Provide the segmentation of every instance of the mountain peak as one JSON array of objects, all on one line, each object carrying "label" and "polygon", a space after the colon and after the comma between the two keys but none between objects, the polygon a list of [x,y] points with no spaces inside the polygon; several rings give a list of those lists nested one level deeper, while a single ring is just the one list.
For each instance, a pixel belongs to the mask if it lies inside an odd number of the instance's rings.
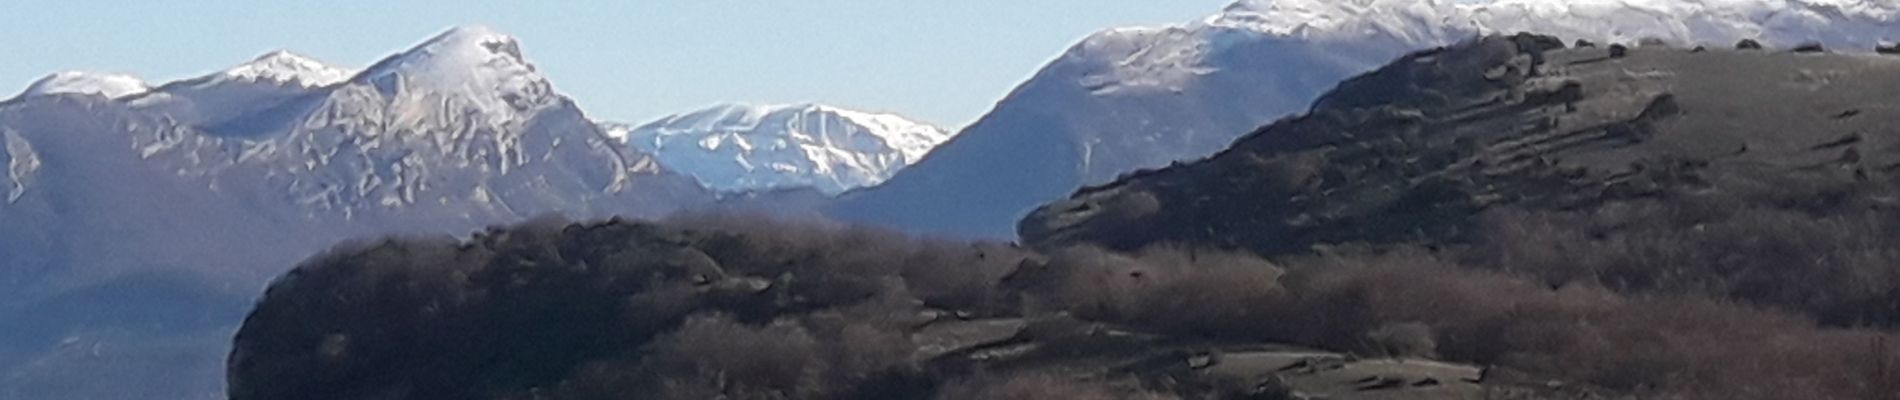
[{"label": "mountain peak", "polygon": [[49,75],[31,84],[20,97],[29,97],[69,93],[80,94],[93,94],[115,99],[145,93],[153,88],[143,80],[132,75],[86,71],[65,71]]},{"label": "mountain peak", "polygon": [[505,70],[533,74],[537,69],[524,57],[517,38],[481,25],[466,25],[453,27],[410,49],[387,60],[380,66],[389,69],[431,70],[430,72],[458,72],[449,70],[458,67],[479,66],[494,70]]},{"label": "mountain peak", "polygon": [[285,50],[276,50],[260,56],[246,63],[221,72],[224,78],[238,80],[271,82],[309,87],[327,86],[347,80],[353,72],[349,70],[333,66],[314,59]]},{"label": "mountain peak", "polygon": [[439,96],[457,98],[470,102],[479,109],[505,115],[523,112],[540,105],[548,104],[555,96],[550,84],[524,56],[517,38],[484,26],[470,25],[454,27],[408,50],[385,59],[358,76],[354,80],[372,85],[386,95]]},{"label": "mountain peak", "polygon": [[518,39],[512,36],[483,25],[463,25],[453,27],[424,43],[421,47],[438,49],[451,48],[461,50],[481,51],[520,64],[529,64],[521,52]]}]

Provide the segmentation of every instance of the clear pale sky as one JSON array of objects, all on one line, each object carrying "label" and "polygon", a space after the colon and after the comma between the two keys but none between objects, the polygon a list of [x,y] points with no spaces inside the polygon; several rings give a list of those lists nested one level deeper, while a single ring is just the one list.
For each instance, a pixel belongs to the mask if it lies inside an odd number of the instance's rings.
[{"label": "clear pale sky", "polygon": [[972,121],[1043,64],[1085,35],[1108,27],[1185,22],[1215,13],[1231,0],[792,0],[384,1],[357,0],[266,2],[232,0],[159,1],[0,0],[0,88],[8,98],[37,78],[59,70],[75,69],[130,73],[156,84],[217,71],[274,49],[287,49],[338,65],[360,68],[460,23],[486,25],[521,38],[525,52],[555,84],[597,119],[639,122],[720,102],[786,103],[807,101],[898,113],[953,128]]}]

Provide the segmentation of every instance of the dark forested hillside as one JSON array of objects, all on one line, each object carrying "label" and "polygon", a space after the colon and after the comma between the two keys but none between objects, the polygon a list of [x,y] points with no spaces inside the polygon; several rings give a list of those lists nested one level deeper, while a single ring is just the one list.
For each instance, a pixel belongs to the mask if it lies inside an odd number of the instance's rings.
[{"label": "dark forested hillside", "polygon": [[1243,254],[1160,247],[1129,254],[1078,246],[1041,255],[1002,245],[915,241],[875,230],[771,223],[733,217],[700,217],[653,223],[537,224],[489,231],[469,240],[397,240],[353,245],[306,263],[273,286],[239,331],[229,367],[232,399],[834,399],[1135,399],[1309,398],[1362,399],[1561,399],[1664,395],[1688,398],[1864,398],[1897,376],[1881,366],[1898,354],[1883,347],[1892,335],[1873,331],[1820,327],[1804,317],[1694,295],[1634,296],[1587,284],[1554,288],[1534,279],[1476,268],[1418,249],[1289,258],[1278,264]]}]

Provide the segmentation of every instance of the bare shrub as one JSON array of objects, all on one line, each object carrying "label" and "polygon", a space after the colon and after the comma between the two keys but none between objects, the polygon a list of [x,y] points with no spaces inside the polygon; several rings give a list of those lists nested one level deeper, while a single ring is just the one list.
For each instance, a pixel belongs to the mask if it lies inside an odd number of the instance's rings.
[{"label": "bare shrub", "polygon": [[1086,382],[1045,375],[1028,375],[1005,378],[974,379],[952,383],[940,391],[936,398],[940,400],[963,400],[978,399],[1001,400],[1159,400],[1176,399],[1176,397],[1124,387],[1117,387],[1101,383]]},{"label": "bare shrub", "polygon": [[1283,270],[1257,257],[1225,252],[1202,252],[1172,247],[1154,247],[1134,256],[1126,256],[1091,247],[1077,247],[1059,251],[1044,265],[1028,266],[1039,270],[1021,272],[1011,277],[1011,284],[1038,297],[1050,308],[1069,312],[1082,319],[1145,327],[1156,331],[1215,337],[1262,338],[1284,336],[1283,318],[1290,313],[1291,299],[1279,282]]},{"label": "bare shrub", "polygon": [[910,292],[929,307],[981,315],[997,315],[1015,313],[1016,307],[1007,300],[1008,295],[996,284],[1026,261],[1033,257],[1030,253],[1010,246],[987,244],[968,244],[937,242],[925,242],[905,259],[900,273]]},{"label": "bare shrub", "polygon": [[661,380],[658,392],[667,393],[669,398],[684,398],[668,392],[683,391],[677,395],[702,393],[705,388],[698,385],[712,385],[719,395],[743,398],[814,398],[828,391],[823,381],[828,366],[821,356],[822,344],[802,327],[787,320],[760,327],[745,326],[722,316],[696,316],[689,319],[675,332],[654,341],[641,369]]},{"label": "bare shrub", "polygon": [[1800,211],[1673,202],[1615,204],[1592,212],[1544,213],[1504,210],[1489,213],[1482,225],[1483,241],[1467,260],[1474,266],[1529,274],[1553,285],[1583,283],[1607,287],[1621,292],[1702,295],[1731,299],[1809,314],[1831,325],[1891,325],[1900,322],[1900,266],[1900,234],[1887,212],[1874,210],[1818,215]]},{"label": "bare shrub", "polygon": [[1873,363],[1866,349],[1880,333],[1821,328],[1809,319],[1722,300],[1691,296],[1627,297],[1602,288],[1576,285],[1555,289],[1513,277],[1454,266],[1414,251],[1327,261],[1298,269],[1300,283],[1293,286],[1316,333],[1308,343],[1337,348],[1353,348],[1336,338],[1379,334],[1392,324],[1418,324],[1414,330],[1429,328],[1440,354],[1449,359],[1503,366],[1617,390],[1669,398],[1858,398],[1871,384],[1865,378]]},{"label": "bare shrub", "polygon": [[1398,358],[1409,358],[1413,357],[1428,358],[1437,358],[1437,346],[1435,335],[1430,327],[1421,323],[1388,323],[1365,334],[1365,338],[1380,350],[1382,356]]}]

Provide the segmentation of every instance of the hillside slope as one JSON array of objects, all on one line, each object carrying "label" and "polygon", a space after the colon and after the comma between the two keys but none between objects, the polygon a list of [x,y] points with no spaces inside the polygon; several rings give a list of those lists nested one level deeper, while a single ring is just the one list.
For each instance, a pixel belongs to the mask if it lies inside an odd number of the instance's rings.
[{"label": "hillside slope", "polygon": [[1244,0],[1202,20],[1177,25],[1109,29],[1083,39],[1010,93],[989,113],[918,163],[880,186],[850,194],[828,211],[837,218],[917,232],[987,238],[1009,238],[1015,221],[1040,204],[1060,199],[1077,188],[1109,182],[1126,173],[1202,158],[1229,146],[1240,134],[1301,110],[1340,81],[1371,70],[1406,53],[1455,43],[1487,33],[1535,32],[1572,40],[1631,44],[1649,39],[1679,45],[1729,46],[1741,39],[1755,39],[1782,49],[1813,41],[1843,52],[1871,53],[1882,40],[1900,40],[1900,7],[1888,2],[1844,0],[1667,1],[1482,0],[1478,1],[1354,0]]},{"label": "hillside slope", "polygon": [[1347,243],[1457,243],[1473,231],[1482,211],[1504,208],[1556,211],[1603,209],[1640,200],[1688,200],[1833,214],[1891,206],[1900,149],[1900,104],[1891,89],[1900,87],[1900,57],[1753,50],[1647,48],[1562,48],[1562,43],[1547,37],[1491,37],[1464,45],[1410,55],[1377,72],[1348,81],[1319,100],[1309,114],[1260,128],[1211,159],[1135,175],[1041,208],[1020,224],[1024,241],[1040,247],[1092,242],[1119,248],[1138,248],[1162,242],[1185,242],[1251,249],[1266,254],[1304,252],[1316,245]]}]

